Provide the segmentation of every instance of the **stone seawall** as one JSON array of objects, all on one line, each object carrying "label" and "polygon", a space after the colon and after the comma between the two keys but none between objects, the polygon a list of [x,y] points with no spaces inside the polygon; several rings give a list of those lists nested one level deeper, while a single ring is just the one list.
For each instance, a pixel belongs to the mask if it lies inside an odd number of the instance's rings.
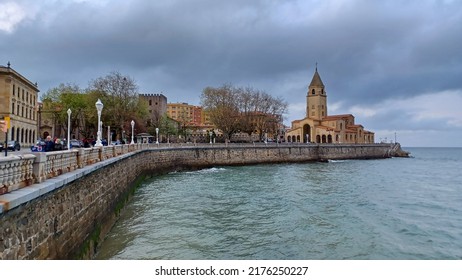
[{"label": "stone seawall", "polygon": [[[91,258],[96,250],[98,243],[111,228],[124,202],[144,175],[149,176],[176,170],[202,168],[221,165],[247,165],[251,164],[320,161],[331,159],[352,159],[385,158],[390,157],[391,145],[385,144],[375,145],[301,145],[210,147],[162,148],[152,148],[135,151],[73,171],[17,191],[25,193],[22,204],[0,214],[0,259],[58,259]],[[38,197],[27,197],[27,188],[43,188],[44,183],[50,186]]]}]

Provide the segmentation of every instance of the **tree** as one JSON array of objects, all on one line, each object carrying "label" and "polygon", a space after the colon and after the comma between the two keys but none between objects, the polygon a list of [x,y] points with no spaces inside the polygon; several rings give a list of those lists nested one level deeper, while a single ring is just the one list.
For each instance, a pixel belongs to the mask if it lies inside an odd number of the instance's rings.
[{"label": "tree", "polygon": [[[162,115],[158,122],[157,126],[150,126],[148,130],[148,132],[152,135],[156,135],[155,127],[159,128],[159,139],[160,137],[161,139],[160,135],[165,135],[168,140],[170,136],[174,135],[178,135],[178,126],[179,126],[178,122],[168,117],[167,114],[163,114],[165,115]],[[160,139],[158,140],[161,141]]]},{"label": "tree", "polygon": [[254,116],[253,116],[255,127],[259,134],[260,140],[265,132],[275,134],[277,133],[279,124],[282,122],[282,116],[287,110],[287,104],[281,97],[275,98],[265,92],[261,91],[255,91],[253,94],[253,100],[254,108],[253,112]]},{"label": "tree", "polygon": [[250,135],[256,131],[258,131],[261,140],[264,132],[276,134],[282,122],[282,116],[287,110],[287,103],[281,98],[275,98],[263,91],[248,87],[245,88],[237,87],[228,84],[218,88],[208,87],[204,89],[201,98],[202,106],[209,112],[211,120],[215,125],[219,129],[224,133],[228,141],[233,133],[240,131],[245,132]]},{"label": "tree", "polygon": [[146,130],[147,106],[139,97],[138,90],[135,80],[116,71],[114,71],[107,75],[108,76],[98,78],[90,82],[89,91],[93,97],[95,103],[98,97],[100,98],[104,105],[102,116],[104,124],[109,125],[115,129],[119,139],[121,140],[123,131],[131,131],[130,121],[134,119],[137,130]]},{"label": "tree", "polygon": [[53,135],[56,136],[66,136],[68,120],[67,110],[71,109],[72,113],[70,118],[72,131],[75,135],[85,134],[86,130],[86,114],[85,114],[88,103],[87,97],[81,89],[76,85],[70,83],[66,84],[63,83],[58,86],[50,89],[42,96],[43,106],[43,112],[51,115],[57,127],[62,128],[61,135]]},{"label": "tree", "polygon": [[201,103],[205,110],[208,111],[211,120],[217,128],[221,130],[225,137],[226,141],[229,141],[232,134],[239,130],[239,119],[240,115],[238,103],[238,94],[235,88],[228,84],[218,88],[208,87],[204,89],[201,98]]}]

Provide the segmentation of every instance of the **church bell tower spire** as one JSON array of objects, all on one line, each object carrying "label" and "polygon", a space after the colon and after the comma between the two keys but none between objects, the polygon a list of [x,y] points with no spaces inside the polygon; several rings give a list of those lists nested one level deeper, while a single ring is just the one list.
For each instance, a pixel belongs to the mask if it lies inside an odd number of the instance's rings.
[{"label": "church bell tower spire", "polygon": [[317,120],[322,120],[327,114],[327,98],[324,85],[321,79],[317,69],[317,62],[314,75],[311,82],[308,88],[307,97],[306,117]]}]

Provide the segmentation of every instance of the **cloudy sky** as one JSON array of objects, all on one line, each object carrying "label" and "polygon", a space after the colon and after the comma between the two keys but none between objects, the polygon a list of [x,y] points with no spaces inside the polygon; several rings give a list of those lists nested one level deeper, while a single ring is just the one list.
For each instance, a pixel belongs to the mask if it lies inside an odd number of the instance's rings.
[{"label": "cloudy sky", "polygon": [[305,0],[265,1],[231,0],[227,1],[207,0],[40,0],[0,0],[0,65],[6,65],[9,60],[12,67],[32,81],[37,82],[42,93],[62,83],[74,83],[86,89],[90,80],[118,71],[135,79],[142,93],[164,93],[170,102],[186,102],[199,105],[201,90],[207,86],[218,86],[229,83],[239,86],[250,86],[284,98],[290,104],[285,123],[304,117],[306,91],[314,72],[316,63],[328,95],[329,114],[354,113],[357,122],[376,133],[376,140],[394,140],[395,134],[403,146],[462,146],[462,1],[431,1]]}]

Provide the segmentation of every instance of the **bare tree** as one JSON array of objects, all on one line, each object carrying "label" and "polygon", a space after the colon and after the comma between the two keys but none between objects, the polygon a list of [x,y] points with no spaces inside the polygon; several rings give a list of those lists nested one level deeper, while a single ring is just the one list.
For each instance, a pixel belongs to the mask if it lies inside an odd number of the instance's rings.
[{"label": "bare tree", "polygon": [[240,115],[239,111],[237,94],[235,89],[231,85],[227,84],[219,88],[208,87],[204,89],[201,98],[201,103],[205,110],[209,112],[210,118],[217,128],[223,132],[226,141],[229,141],[232,135],[239,130],[239,119]]},{"label": "bare tree", "polygon": [[120,73],[115,71],[104,77],[98,78],[90,82],[89,90],[94,92],[97,97],[100,98],[104,105],[103,118],[107,124],[113,126],[117,131],[118,137],[121,137],[122,131],[130,131],[130,124],[131,120],[135,120],[136,126],[141,129],[145,124],[144,118],[147,116],[147,109],[144,103],[140,101],[138,93],[138,87],[134,79],[128,76],[124,76]]},{"label": "bare tree", "polygon": [[232,134],[239,131],[246,132],[250,136],[254,131],[258,131],[261,140],[265,132],[276,134],[282,122],[282,116],[287,110],[287,103],[281,98],[275,98],[265,92],[249,87],[244,88],[238,87],[234,87],[228,84],[218,88],[208,87],[204,89],[201,97],[202,101],[202,105],[209,113],[212,121],[225,135],[228,141]]}]

